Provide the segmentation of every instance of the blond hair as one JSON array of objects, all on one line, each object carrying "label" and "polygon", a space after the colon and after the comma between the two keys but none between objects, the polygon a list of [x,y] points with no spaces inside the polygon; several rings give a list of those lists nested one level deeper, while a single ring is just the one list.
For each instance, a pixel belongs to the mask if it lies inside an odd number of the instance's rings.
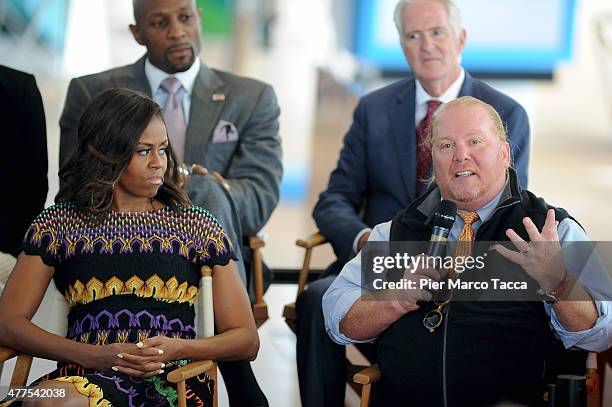
[{"label": "blond hair", "polygon": [[437,136],[440,118],[444,115],[446,111],[458,107],[479,106],[483,108],[489,116],[494,133],[498,138],[500,142],[505,143],[509,142],[505,126],[498,112],[490,105],[482,101],[471,96],[463,96],[442,105],[434,112],[430,133],[427,140],[427,143],[432,149],[434,140]]}]

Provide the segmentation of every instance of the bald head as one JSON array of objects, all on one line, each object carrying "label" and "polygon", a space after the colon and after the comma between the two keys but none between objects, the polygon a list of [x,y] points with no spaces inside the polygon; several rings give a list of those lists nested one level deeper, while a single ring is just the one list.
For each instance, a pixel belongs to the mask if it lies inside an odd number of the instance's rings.
[{"label": "bald head", "polygon": [[[151,12],[151,3],[155,3],[151,0],[133,0],[133,12],[135,23],[138,24],[142,21],[147,14]],[[193,6],[196,9],[195,0],[188,0]]]},{"label": "bald head", "polygon": [[192,66],[199,54],[202,46],[201,41],[201,27],[200,14],[194,0],[132,0],[135,24],[130,25],[130,29],[136,41],[147,48],[147,58],[154,66],[169,74],[186,71]]},{"label": "bald head", "polygon": [[135,23],[139,24],[142,20],[144,16],[144,4],[149,0],[133,0],[133,9],[134,19]]}]

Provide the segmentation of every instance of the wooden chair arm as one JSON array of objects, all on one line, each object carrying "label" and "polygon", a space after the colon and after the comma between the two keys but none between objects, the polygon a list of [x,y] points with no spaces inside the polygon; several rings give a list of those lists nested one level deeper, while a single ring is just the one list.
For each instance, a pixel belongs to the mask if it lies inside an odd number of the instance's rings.
[{"label": "wooden chair arm", "polygon": [[0,363],[4,362],[18,355],[18,352],[12,349],[6,348],[0,346]]},{"label": "wooden chair arm", "polygon": [[14,357],[17,357],[10,383],[11,386],[25,386],[28,378],[32,363],[33,357],[27,354],[19,352],[10,348],[0,347],[0,364]]},{"label": "wooden chair arm", "polygon": [[371,395],[372,389],[372,384],[378,381],[381,377],[381,373],[377,365],[373,365],[364,369],[357,373],[353,377],[353,381],[358,384],[362,385],[360,407],[368,407],[370,402]]},{"label": "wooden chair arm", "polygon": [[305,249],[305,253],[302,267],[299,274],[298,283],[298,295],[303,291],[306,285],[308,278],[308,274],[310,271],[310,264],[312,252],[313,248],[327,243],[327,239],[319,232],[317,232],[304,239],[296,239],[296,245]]},{"label": "wooden chair arm", "polygon": [[184,381],[215,368],[215,363],[211,360],[204,360],[202,361],[195,361],[190,363],[171,372],[167,376],[167,380],[175,384]]},{"label": "wooden chair arm", "polygon": [[[305,288],[310,270],[310,262],[313,248],[327,243],[327,239],[319,232],[317,232],[304,239],[297,239],[295,243],[296,245],[305,249],[305,251],[302,268],[300,270],[298,280],[298,289],[296,298],[302,293]],[[296,332],[296,317],[295,302],[290,304],[286,304],[283,310],[283,315],[285,318],[286,322],[292,331]]]},{"label": "wooden chair arm", "polygon": [[295,243],[297,246],[302,247],[306,249],[310,249],[323,244],[327,243],[327,239],[319,232],[317,232],[304,239],[297,239]]},{"label": "wooden chair arm", "polygon": [[257,235],[252,235],[254,236],[249,236],[248,241],[249,239],[249,247],[253,250],[255,250],[260,248],[265,247],[265,241]]},{"label": "wooden chair arm", "polygon": [[353,380],[357,383],[363,385],[371,384],[376,382],[380,379],[381,375],[380,370],[377,365],[373,365],[364,369],[357,373],[353,376]]},{"label": "wooden chair arm", "polygon": [[215,383],[213,395],[213,407],[217,407],[218,403],[218,388],[216,368],[216,363],[210,360],[204,360],[200,361],[194,361],[171,372],[167,376],[167,380],[172,383],[176,384],[178,396],[178,407],[187,407],[186,394],[186,386],[185,381],[203,373],[208,372],[210,377]]},{"label": "wooden chair arm", "polygon": [[253,255],[252,259],[253,265],[255,293],[255,304],[258,305],[265,304],[263,297],[263,267],[262,263],[263,261],[261,253],[261,248],[265,247],[265,241],[257,235],[253,235],[248,238],[250,247],[253,251]]},{"label": "wooden chair arm", "polygon": [[268,313],[268,308],[263,298],[264,287],[263,276],[263,260],[261,250],[265,245],[265,241],[257,235],[248,237],[249,245],[253,252],[252,256],[254,277],[253,275],[255,294],[255,303],[251,305],[257,328],[259,328],[269,318]]}]

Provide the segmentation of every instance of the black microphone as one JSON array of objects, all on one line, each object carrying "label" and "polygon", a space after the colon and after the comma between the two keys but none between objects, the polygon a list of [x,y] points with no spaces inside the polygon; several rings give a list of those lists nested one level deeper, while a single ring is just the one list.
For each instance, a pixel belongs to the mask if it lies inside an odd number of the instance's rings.
[{"label": "black microphone", "polygon": [[457,205],[453,202],[446,200],[442,200],[434,214],[434,224],[430,240],[428,251],[428,255],[437,257],[443,255],[443,253],[448,236],[455,221],[457,210]]}]

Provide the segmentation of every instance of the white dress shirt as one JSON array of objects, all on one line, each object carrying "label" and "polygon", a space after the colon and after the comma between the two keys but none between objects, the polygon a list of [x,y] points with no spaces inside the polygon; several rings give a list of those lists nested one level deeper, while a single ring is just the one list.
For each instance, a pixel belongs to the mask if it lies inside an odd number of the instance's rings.
[{"label": "white dress shirt", "polygon": [[443,103],[447,103],[457,98],[458,97],[465,78],[465,72],[463,68],[461,68],[460,75],[447,89],[443,94],[438,97],[435,97],[428,94],[422,85],[418,80],[415,80],[416,89],[415,98],[415,129],[420,122],[424,119],[427,113],[427,102],[431,100],[439,101]]},{"label": "white dress shirt", "polygon": [[168,95],[166,91],[160,87],[163,80],[171,76],[176,78],[180,81],[182,88],[176,96],[182,99],[182,105],[186,126],[189,122],[191,101],[191,96],[195,82],[201,66],[200,58],[196,58],[191,67],[186,71],[173,74],[169,74],[156,67],[146,57],[145,64],[145,75],[151,87],[151,93],[153,96],[153,100],[163,108],[165,106]]}]

